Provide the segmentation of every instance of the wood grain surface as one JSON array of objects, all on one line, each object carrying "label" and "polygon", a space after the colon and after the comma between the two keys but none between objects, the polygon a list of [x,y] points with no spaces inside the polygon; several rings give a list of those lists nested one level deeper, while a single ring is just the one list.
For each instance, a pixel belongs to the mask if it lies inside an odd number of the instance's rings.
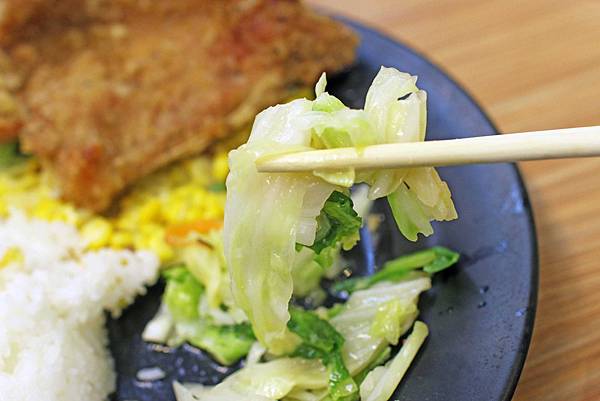
[{"label": "wood grain surface", "polygon": [[[489,114],[502,133],[600,124],[600,1],[502,0],[309,0],[313,5],[366,23],[415,48],[444,69],[471,93]],[[520,163],[531,198],[535,214],[541,259],[539,304],[533,340],[523,373],[514,397],[514,401],[595,401],[600,399],[600,158]]]}]

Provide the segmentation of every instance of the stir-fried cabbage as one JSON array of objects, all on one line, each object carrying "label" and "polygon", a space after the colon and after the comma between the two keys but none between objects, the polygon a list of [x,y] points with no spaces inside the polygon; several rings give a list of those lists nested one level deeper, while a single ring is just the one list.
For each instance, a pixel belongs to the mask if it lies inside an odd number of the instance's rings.
[{"label": "stir-fried cabbage", "polygon": [[311,312],[295,308],[291,310],[291,318],[287,325],[291,331],[299,336],[302,341],[291,355],[309,359],[319,358],[327,368],[329,373],[329,395],[333,401],[347,401],[356,400],[358,393],[358,387],[347,369],[343,359],[342,350],[345,340],[330,323]]},{"label": "stir-fried cabbage", "polygon": [[392,282],[414,278],[416,269],[422,268],[425,273],[432,274],[439,272],[455,264],[459,258],[459,254],[446,248],[440,246],[436,246],[428,249],[401,256],[385,263],[381,269],[371,276],[352,278],[338,282],[332,286],[332,291],[350,293],[354,291],[367,288],[381,281],[392,281]]},{"label": "stir-fried cabbage", "polygon": [[288,104],[272,107],[257,115],[249,142],[230,154],[230,173],[227,179],[227,198],[225,214],[224,240],[227,263],[231,275],[235,300],[246,313],[251,322],[257,337],[272,353],[280,354],[292,351],[299,341],[286,329],[289,318],[288,305],[293,289],[291,270],[296,256],[296,243],[311,245],[314,241],[316,230],[316,217],[335,188],[308,174],[259,174],[256,170],[255,162],[257,158],[269,153],[306,149],[310,144],[310,131],[298,125],[297,120],[311,110],[312,102],[305,100],[296,100]]},{"label": "stir-fried cabbage", "polygon": [[225,271],[222,254],[219,246],[220,240],[217,232],[211,242],[211,237],[204,238],[204,246],[191,246],[183,250],[181,260],[186,262],[186,266],[177,266],[166,270],[163,274],[166,284],[162,305],[157,315],[147,325],[142,336],[144,340],[164,343],[174,346],[186,341],[208,352],[219,362],[226,365],[231,364],[246,356],[255,340],[254,334],[242,311],[233,305],[228,276]]},{"label": "stir-fried cabbage", "polygon": [[377,367],[368,374],[360,386],[360,395],[362,401],[388,401],[401,380],[428,334],[428,328],[424,323],[417,321],[414,325],[412,333],[408,337],[397,355],[389,362],[384,366]]},{"label": "stir-fried cabbage", "polygon": [[[230,173],[227,179],[227,197],[224,232],[225,255],[231,276],[233,293],[236,302],[248,316],[257,338],[273,355],[292,352],[301,341],[286,327],[290,317],[288,309],[294,286],[292,271],[297,262],[299,245],[312,248],[318,257],[336,251],[330,244],[322,249],[323,229],[332,220],[323,218],[324,206],[333,193],[345,194],[345,189],[360,181],[370,185],[369,198],[374,199],[387,196],[395,219],[401,232],[409,239],[416,240],[418,233],[432,234],[431,220],[452,220],[457,217],[448,188],[433,168],[404,169],[377,171],[345,169],[338,171],[316,171],[312,174],[302,173],[257,173],[256,160],[267,155],[311,149],[369,145],[398,142],[423,141],[425,137],[426,115],[426,93],[416,88],[416,78],[391,68],[381,68],[367,94],[364,110],[353,110],[325,91],[326,81],[324,75],[317,83],[315,101],[303,99],[266,109],[256,117],[248,143],[229,154]],[[346,231],[342,237],[332,236],[339,244],[348,246]],[[319,263],[326,264],[330,261],[314,259]]]},{"label": "stir-fried cabbage", "polygon": [[199,318],[198,308],[200,297],[204,291],[204,288],[185,267],[179,266],[165,271],[163,274],[167,282],[163,298],[166,305],[174,320],[194,320]]},{"label": "stir-fried cabbage", "polygon": [[[330,319],[330,323],[345,339],[342,351],[345,364],[352,375],[356,375],[368,369],[372,363],[390,344],[395,345],[400,337],[409,330],[418,313],[417,306],[419,294],[431,288],[431,281],[429,277],[422,277],[398,283],[381,282],[368,289],[354,292],[338,314]],[[393,312],[394,314],[382,318],[384,312]]]},{"label": "stir-fried cabbage", "polygon": [[[310,248],[302,247],[298,252],[295,258],[291,271],[293,283],[293,292],[296,296],[305,297],[315,290],[320,290],[319,285],[321,279],[327,270],[322,264],[318,263],[315,259],[316,256],[314,251]],[[334,260],[338,257],[337,250],[334,252],[323,252],[323,256],[330,255]]]},{"label": "stir-fried cabbage", "polygon": [[290,329],[300,340],[291,357],[283,357],[264,363],[258,362],[264,351],[260,346],[253,346],[257,355],[243,368],[213,388],[203,388],[201,392],[195,391],[196,399],[203,401],[221,401],[234,399],[255,400],[314,401],[357,400],[359,396],[378,401],[387,400],[389,390],[396,387],[426,335],[426,327],[421,322],[416,322],[412,333],[406,340],[399,354],[384,367],[377,368],[390,358],[390,346],[398,344],[400,337],[410,330],[417,315],[416,304],[420,293],[430,287],[430,277],[421,277],[399,283],[381,282],[368,289],[354,292],[345,304],[321,311],[322,318],[316,313],[295,308],[291,309]]},{"label": "stir-fried cabbage", "polygon": [[267,401],[281,400],[296,389],[307,390],[325,389],[328,382],[328,374],[322,363],[318,360],[309,360],[301,358],[281,358],[265,363],[256,363],[233,374],[213,388],[197,395],[196,399],[200,401],[230,401],[234,400]]},{"label": "stir-fried cabbage", "polygon": [[231,291],[230,277],[226,267],[223,249],[222,230],[213,230],[206,234],[197,234],[197,238],[200,244],[184,247],[178,250],[178,258],[205,289],[204,294],[200,297],[199,314],[203,317],[209,317],[214,324],[229,325],[247,321],[245,314],[235,303]]}]

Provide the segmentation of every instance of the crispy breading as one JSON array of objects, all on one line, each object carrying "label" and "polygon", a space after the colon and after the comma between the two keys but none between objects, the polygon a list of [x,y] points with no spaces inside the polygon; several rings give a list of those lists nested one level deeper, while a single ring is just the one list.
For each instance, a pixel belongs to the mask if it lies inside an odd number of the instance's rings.
[{"label": "crispy breading", "polygon": [[[186,0],[163,2],[143,0],[71,0],[56,2],[45,0],[5,0],[5,10],[0,22],[0,42],[11,63],[1,71],[23,78],[16,87],[5,89],[16,94],[21,103],[13,116],[22,116],[12,128],[19,131],[23,148],[39,157],[56,175],[64,197],[92,210],[103,210],[127,184],[172,161],[199,153],[212,143],[246,126],[260,110],[285,99],[296,90],[313,84],[322,71],[335,72],[352,62],[357,41],[353,33],[338,23],[312,12],[295,0]],[[0,91],[0,137],[2,133],[2,95]]]}]

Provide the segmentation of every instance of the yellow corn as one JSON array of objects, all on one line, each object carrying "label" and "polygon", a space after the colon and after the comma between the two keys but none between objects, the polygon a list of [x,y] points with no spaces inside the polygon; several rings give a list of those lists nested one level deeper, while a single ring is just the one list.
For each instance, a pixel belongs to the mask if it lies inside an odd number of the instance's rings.
[{"label": "yellow corn", "polygon": [[133,244],[133,236],[130,232],[126,231],[119,231],[121,230],[113,232],[111,236],[109,242],[109,247],[116,249],[121,249],[131,247]]},{"label": "yellow corn", "polygon": [[57,219],[55,217],[60,206],[59,202],[57,200],[49,198],[42,198],[34,205],[32,212],[33,217],[45,220],[52,221]]},{"label": "yellow corn", "polygon": [[95,217],[83,225],[81,229],[81,234],[86,241],[89,249],[98,249],[106,246],[109,242],[112,232],[112,226],[106,219],[99,217]]},{"label": "yellow corn", "polygon": [[174,255],[173,248],[166,243],[164,239],[164,235],[161,237],[155,236],[150,238],[149,249],[153,251],[159,258],[162,263],[166,262],[172,259]]},{"label": "yellow corn", "polygon": [[174,254],[173,249],[165,242],[165,230],[161,225],[150,223],[141,225],[135,236],[133,242],[135,249],[145,249],[153,251],[159,258],[163,262],[165,262],[172,258]]},{"label": "yellow corn", "polygon": [[9,247],[5,252],[0,259],[0,269],[14,263],[22,264],[24,260],[23,252],[17,247]]},{"label": "yellow corn", "polygon": [[212,165],[212,173],[214,178],[220,182],[224,182],[229,172],[228,165],[228,158],[227,153],[223,152],[217,154],[214,159]]},{"label": "yellow corn", "polygon": [[97,249],[106,246],[117,249],[129,248],[152,250],[164,263],[174,259],[175,249],[165,241],[165,230],[169,225],[186,223],[206,219],[223,218],[225,199],[225,193],[210,192],[207,187],[215,182],[223,182],[228,174],[226,151],[220,151],[212,160],[202,157],[187,160],[155,173],[137,183],[117,205],[119,211],[114,217],[104,218],[76,208],[72,205],[59,199],[55,190],[56,185],[50,175],[42,172],[38,162],[33,158],[15,167],[0,172],[0,217],[7,215],[10,206],[19,208],[32,217],[50,221],[60,220],[78,227],[79,232],[86,240],[90,249]]},{"label": "yellow corn", "polygon": [[156,220],[160,216],[161,208],[161,204],[159,200],[154,198],[151,198],[140,207],[138,211],[138,218],[140,222],[151,222]]}]

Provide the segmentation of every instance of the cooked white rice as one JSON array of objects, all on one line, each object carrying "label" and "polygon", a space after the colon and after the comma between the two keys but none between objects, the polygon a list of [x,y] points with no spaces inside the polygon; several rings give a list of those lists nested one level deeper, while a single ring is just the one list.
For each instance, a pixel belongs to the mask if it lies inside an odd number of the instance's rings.
[{"label": "cooked white rice", "polygon": [[116,315],[138,295],[145,292],[145,285],[155,281],[158,268],[158,259],[149,252],[118,251],[106,249],[95,252],[84,252],[85,244],[73,227],[63,224],[28,219],[21,214],[13,212],[8,219],[0,220],[0,262],[7,252],[22,255],[0,266],[0,401],[98,401],[105,400],[115,388],[115,377],[112,360],[107,349],[104,309]]}]

